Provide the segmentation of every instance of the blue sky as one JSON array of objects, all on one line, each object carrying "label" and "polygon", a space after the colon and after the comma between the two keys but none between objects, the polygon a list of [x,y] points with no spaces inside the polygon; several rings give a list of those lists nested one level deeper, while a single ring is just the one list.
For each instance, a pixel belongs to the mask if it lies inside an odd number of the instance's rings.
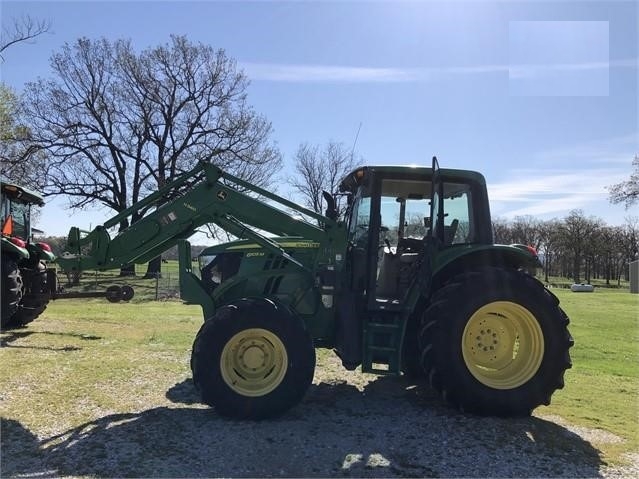
[{"label": "blue sky", "polygon": [[[1,1],[2,25],[24,14],[51,20],[53,33],[40,37],[35,43],[18,45],[7,51],[1,69],[2,80],[19,91],[26,81],[50,75],[48,57],[64,43],[83,37],[130,38],[138,49],[166,42],[170,34],[186,34],[190,39],[226,49],[250,77],[249,102],[271,121],[288,170],[300,142],[324,143],[333,139],[351,145],[361,123],[356,149],[368,164],[426,164],[436,154],[444,167],[473,169],[483,172],[488,182],[493,216],[534,215],[544,219],[563,216],[576,207],[611,224],[623,224],[627,215],[639,216],[639,212],[608,204],[606,186],[630,177],[632,157],[638,153],[639,76],[637,71],[639,15],[637,2],[610,1],[477,1],[273,2],[157,1],[131,2],[57,2]],[[64,201],[58,198],[45,208],[55,216],[55,222],[44,218],[40,226],[50,234],[65,234],[72,223],[85,227],[101,222],[105,212],[74,214],[59,209]]]}]

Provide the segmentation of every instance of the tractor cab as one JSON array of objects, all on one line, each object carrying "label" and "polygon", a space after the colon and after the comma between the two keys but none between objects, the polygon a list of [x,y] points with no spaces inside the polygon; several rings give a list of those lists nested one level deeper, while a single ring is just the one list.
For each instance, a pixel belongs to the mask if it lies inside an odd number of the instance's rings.
[{"label": "tractor cab", "polygon": [[340,190],[349,195],[348,218],[348,247],[347,258],[351,267],[350,289],[367,297],[369,307],[373,309],[391,304],[400,305],[414,279],[415,268],[426,254],[435,255],[449,248],[492,243],[492,232],[484,179],[479,173],[457,170],[441,170],[435,168],[405,167],[363,167],[354,171],[341,182]]},{"label": "tractor cab", "polygon": [[45,203],[39,194],[4,179],[0,179],[0,187],[1,191],[0,200],[0,215],[2,226],[2,236],[7,240],[23,248],[25,243],[31,239],[31,208],[33,204],[41,206]]},{"label": "tractor cab", "polygon": [[[401,345],[409,317],[420,297],[428,297],[435,265],[451,249],[472,248],[474,244],[492,244],[492,231],[484,178],[481,174],[463,170],[439,169],[434,158],[432,167],[369,166],[356,169],[341,182],[340,191],[348,196],[347,224],[348,246],[346,256],[347,275],[344,279],[342,300],[339,314],[338,341],[343,347],[337,349],[347,367],[357,364],[356,356],[363,357],[363,370],[379,373],[399,373]],[[348,347],[349,338],[357,334],[357,330],[364,335],[363,350]],[[352,332],[348,332],[354,322],[357,326]],[[382,369],[377,368],[376,363],[383,365]]]}]

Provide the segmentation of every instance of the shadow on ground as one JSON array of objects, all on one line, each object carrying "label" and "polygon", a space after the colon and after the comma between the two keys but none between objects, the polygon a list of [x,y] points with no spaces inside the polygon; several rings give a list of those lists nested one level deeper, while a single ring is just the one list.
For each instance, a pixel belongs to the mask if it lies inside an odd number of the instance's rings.
[{"label": "shadow on ground", "polygon": [[2,475],[6,477],[20,475],[62,475],[112,477],[335,477],[455,477],[597,477],[602,464],[599,451],[579,436],[556,424],[536,418],[516,419],[484,418],[460,414],[447,408],[426,388],[409,384],[401,378],[378,378],[361,391],[345,383],[313,385],[300,405],[278,419],[257,422],[230,420],[218,416],[214,410],[200,405],[190,379],[175,385],[166,394],[176,407],[158,407],[140,412],[109,415],[87,423],[56,436],[40,440],[15,420],[2,420]]},{"label": "shadow on ground", "polygon": [[28,330],[23,328],[15,328],[2,331],[3,336],[0,340],[0,347],[5,348],[31,349],[36,350],[63,351],[75,351],[83,349],[76,346],[70,346],[54,347],[50,346],[18,345],[14,344],[15,342],[34,335],[39,336],[44,336],[48,335],[53,336],[57,336],[61,338],[78,338],[82,340],[92,341],[102,339],[101,337],[92,335],[73,333],[63,333],[43,331]]}]

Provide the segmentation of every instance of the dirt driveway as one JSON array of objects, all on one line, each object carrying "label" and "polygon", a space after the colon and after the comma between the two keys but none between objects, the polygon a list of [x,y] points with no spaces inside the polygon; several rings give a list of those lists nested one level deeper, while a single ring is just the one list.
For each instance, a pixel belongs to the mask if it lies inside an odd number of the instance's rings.
[{"label": "dirt driveway", "polygon": [[536,417],[519,420],[486,418],[463,415],[449,409],[425,386],[411,384],[401,378],[381,378],[342,371],[333,356],[320,361],[314,383],[302,403],[278,419],[259,422],[229,420],[218,416],[215,411],[199,404],[190,378],[184,378],[168,389],[163,399],[140,410],[104,415],[75,428],[40,437],[14,420],[2,420],[2,476],[196,477],[605,477],[625,475],[624,470],[610,470],[602,463],[596,442],[616,440],[590,431],[569,429],[552,420]]}]

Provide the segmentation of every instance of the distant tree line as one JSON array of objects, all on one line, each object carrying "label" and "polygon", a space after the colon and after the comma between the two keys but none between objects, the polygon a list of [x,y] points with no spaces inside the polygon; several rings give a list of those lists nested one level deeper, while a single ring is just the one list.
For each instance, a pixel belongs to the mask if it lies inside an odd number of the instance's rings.
[{"label": "distant tree line", "polygon": [[493,219],[495,242],[505,244],[519,243],[536,247],[543,265],[543,276],[547,283],[550,276],[570,278],[574,283],[589,282],[593,279],[603,279],[608,286],[614,283],[619,285],[622,279],[628,280],[628,263],[637,259],[639,254],[639,218],[628,217],[624,226],[611,226],[606,224],[599,218],[585,215],[582,210],[573,210],[564,219],[540,220],[531,216],[519,216],[510,221],[503,219]]}]

